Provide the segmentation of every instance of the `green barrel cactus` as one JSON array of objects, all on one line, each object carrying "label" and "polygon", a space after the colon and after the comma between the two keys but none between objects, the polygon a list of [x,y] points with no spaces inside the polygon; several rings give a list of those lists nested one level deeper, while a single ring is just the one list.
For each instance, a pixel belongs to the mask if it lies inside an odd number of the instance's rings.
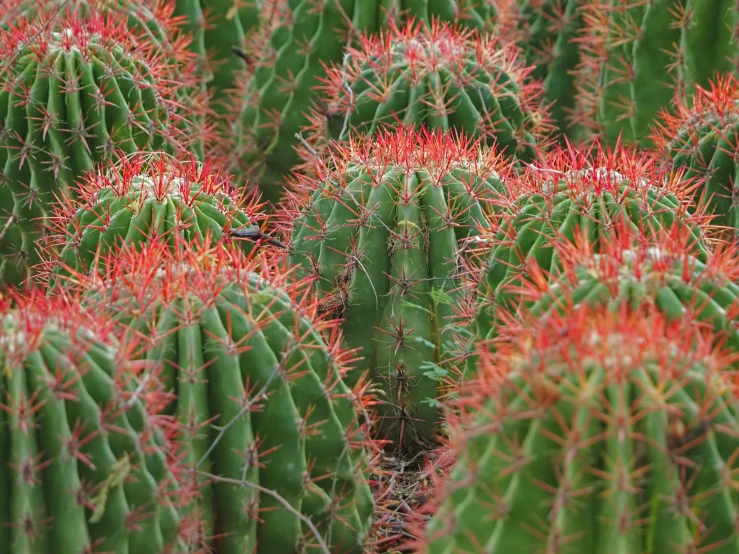
[{"label": "green barrel cactus", "polygon": [[[343,63],[334,65],[330,70],[321,87],[320,113],[313,114],[314,126],[306,131],[306,135],[342,140],[350,133],[372,134],[385,127],[401,124],[446,130],[454,129],[471,137],[483,136],[490,145],[494,143],[509,157],[531,161],[537,157],[537,145],[543,146],[546,117],[539,103],[543,91],[539,83],[528,79],[531,68],[523,65],[511,48],[502,46],[495,38],[461,30],[447,24],[427,26],[409,24],[402,27],[391,26],[387,33],[362,39],[359,45],[348,49]],[[320,133],[323,126],[328,132]]]},{"label": "green barrel cactus", "polygon": [[689,176],[703,180],[701,195],[705,195],[708,211],[715,216],[713,223],[727,229],[730,235],[736,235],[739,225],[739,167],[736,157],[739,147],[739,82],[735,76],[723,75],[708,88],[698,87],[692,101],[677,98],[675,113],[663,112],[663,119],[655,127],[654,142],[668,163],[676,168],[685,170]]},{"label": "green barrel cactus", "polygon": [[427,527],[423,554],[507,554],[515,552],[590,553],[643,553],[706,552],[729,554],[739,551],[739,535],[735,524],[739,508],[735,477],[739,468],[739,417],[736,394],[734,356],[713,346],[718,338],[689,317],[670,322],[652,307],[616,312],[582,306],[559,316],[511,329],[508,339],[481,366],[482,377],[463,394],[461,422],[454,430],[453,453],[458,460],[442,490],[436,513]]},{"label": "green barrel cactus", "polygon": [[113,161],[140,150],[186,152],[193,137],[187,133],[186,110],[177,100],[172,66],[156,55],[157,46],[143,42],[113,15],[92,14],[85,16],[69,13],[21,22],[7,30],[0,30],[0,189],[0,282],[16,284],[29,278],[39,259],[37,243],[44,235],[44,219],[48,217],[56,197],[72,191],[75,182],[98,163]]},{"label": "green barrel cactus", "polygon": [[299,267],[299,275],[314,275],[323,310],[341,319],[345,344],[363,359],[356,365],[382,392],[378,430],[380,435],[401,446],[433,440],[439,425],[439,397],[445,392],[444,378],[453,376],[452,358],[456,308],[463,298],[459,271],[463,252],[487,224],[492,201],[504,185],[506,170],[497,153],[449,134],[400,128],[397,132],[385,131],[364,141],[350,141],[349,146],[332,148],[332,154],[315,167],[319,178],[304,178],[292,200],[292,264]]},{"label": "green barrel cactus", "polygon": [[545,103],[551,104],[550,112],[557,131],[575,139],[578,133],[578,105],[576,101],[577,91],[574,73],[580,64],[582,46],[577,41],[583,27],[582,0],[523,0],[517,3],[511,3],[513,14],[507,17],[512,20],[507,23],[513,32],[509,38],[522,47],[524,58],[527,64],[534,66],[531,77],[543,82]]},{"label": "green barrel cactus", "polygon": [[170,432],[149,409],[150,397],[159,394],[137,381],[142,362],[131,357],[137,343],[114,340],[111,322],[82,310],[75,302],[64,298],[49,299],[35,292],[27,297],[13,296],[0,301],[0,409],[0,489],[0,543],[6,553],[73,554],[96,551],[123,554],[133,552],[189,552],[185,516],[193,491],[179,484],[179,471],[173,461],[177,456]]},{"label": "green barrel cactus", "polygon": [[[51,225],[49,270],[53,276],[69,272],[87,274],[102,267],[108,255],[123,244],[135,247],[143,242],[165,241],[174,249],[179,242],[203,241],[207,237],[215,242],[226,239],[238,232],[252,232],[255,242],[260,236],[258,223],[261,218],[257,204],[234,190],[227,177],[205,164],[201,164],[193,159],[178,160],[163,154],[137,153],[113,166],[90,173],[74,190],[74,198],[63,196],[56,205]],[[250,244],[243,240],[245,248]]]},{"label": "green barrel cactus", "polygon": [[578,42],[583,54],[576,78],[582,121],[613,145],[620,135],[624,142],[651,146],[650,131],[660,111],[671,106],[675,94],[692,95],[696,85],[706,86],[716,75],[735,71],[738,50],[739,8],[734,1],[666,0],[645,3],[641,0],[581,0],[584,25]]},{"label": "green barrel cactus", "polygon": [[220,554],[287,554],[328,551],[339,554],[362,554],[373,520],[373,498],[367,482],[369,462],[365,431],[366,417],[358,412],[363,400],[342,382],[347,356],[334,340],[322,338],[324,330],[328,336],[334,323],[320,318],[306,282],[294,280],[284,268],[257,264],[232,245],[211,245],[207,242],[173,251],[164,242],[154,242],[137,249],[125,247],[111,258],[105,269],[92,278],[86,295],[89,307],[107,312],[121,324],[151,343],[145,358],[163,367],[159,379],[164,392],[173,395],[173,401],[162,409],[178,422],[180,440],[186,445],[179,469],[200,489],[198,526],[204,545],[211,545]]},{"label": "green barrel cactus", "polygon": [[[717,331],[723,333],[727,348],[739,352],[739,284],[739,253],[735,245],[720,243],[706,255],[688,228],[676,221],[672,226],[661,229],[657,232],[629,229],[623,223],[611,231],[609,239],[596,246],[585,233],[576,233],[573,241],[557,238],[552,245],[560,265],[553,274],[540,271],[533,256],[520,279],[503,288],[497,302],[502,303],[500,296],[506,297],[506,288],[511,287],[518,300],[508,314],[501,314],[500,319],[506,321],[524,314],[540,318],[553,311],[561,310],[576,304],[604,305],[616,311],[623,305],[653,304],[670,319],[680,318],[687,314],[713,325]],[[489,338],[497,332],[492,329]]]},{"label": "green barrel cactus", "polygon": [[[260,12],[258,1],[245,2],[241,0],[175,0],[175,14],[184,17],[186,21],[185,29],[192,37],[192,48],[200,57],[201,64],[199,68],[208,82],[213,108],[218,112],[223,112],[227,105],[228,93],[236,88],[238,75],[244,71],[243,63],[234,54],[233,49],[244,48],[249,32],[259,24]],[[271,0],[266,0],[265,4],[269,4]]]},{"label": "green barrel cactus", "polygon": [[482,29],[488,28],[495,15],[495,3],[490,0],[346,0],[317,3],[313,0],[267,0],[263,2],[260,29],[252,38],[242,54],[247,60],[248,78],[243,79],[243,87],[234,96],[232,108],[238,115],[222,132],[232,173],[249,175],[252,181],[258,182],[266,198],[274,202],[283,194],[285,181],[294,167],[301,162],[296,134],[310,124],[309,113],[318,97],[315,87],[320,85],[328,64],[342,62],[347,47],[357,40],[360,34],[372,34],[387,27],[390,22],[413,17],[430,24],[432,20],[458,21],[459,25]]},{"label": "green barrel cactus", "polygon": [[517,296],[505,293],[504,288],[525,273],[533,260],[545,274],[556,274],[560,263],[558,252],[552,245],[558,240],[573,241],[578,233],[585,233],[593,249],[597,251],[613,240],[613,230],[620,225],[638,231],[653,232],[676,225],[685,226],[695,241],[695,254],[703,262],[707,254],[708,219],[701,206],[694,203],[695,186],[679,172],[669,172],[659,167],[655,157],[629,148],[606,149],[596,144],[584,150],[566,146],[556,148],[541,167],[530,166],[516,179],[511,182],[505,199],[499,202],[497,222],[483,239],[489,243],[479,255],[478,311],[475,325],[476,337],[486,338],[496,321],[496,311],[500,305],[516,306]]}]

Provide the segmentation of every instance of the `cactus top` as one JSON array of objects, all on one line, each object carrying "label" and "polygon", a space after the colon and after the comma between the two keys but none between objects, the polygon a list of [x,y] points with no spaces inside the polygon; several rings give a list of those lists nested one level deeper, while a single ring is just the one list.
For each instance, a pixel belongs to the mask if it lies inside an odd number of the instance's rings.
[{"label": "cactus top", "polygon": [[738,458],[735,355],[716,347],[712,332],[689,317],[670,322],[659,311],[645,306],[634,312],[581,306],[528,325],[514,325],[496,346],[496,353],[481,348],[480,379],[469,384],[460,401],[462,412],[453,426],[453,450],[458,462],[440,496],[444,500],[428,529],[425,553],[460,552],[502,554],[530,549],[557,552],[644,552],[667,553],[696,546],[724,554],[738,551],[739,539],[734,523],[739,505],[735,491]]},{"label": "cactus top", "polygon": [[319,89],[323,96],[312,118],[313,126],[307,133],[320,129],[322,113],[328,116],[329,134],[337,139],[350,130],[360,133],[375,132],[383,125],[395,125],[400,122],[410,125],[424,125],[430,128],[453,129],[471,136],[483,136],[511,156],[530,160],[536,157],[536,147],[545,146],[549,129],[548,118],[540,103],[543,90],[540,83],[529,79],[531,68],[526,66],[510,46],[502,46],[494,37],[436,22],[430,26],[408,24],[399,28],[393,25],[379,35],[363,37],[357,47],[348,47],[343,63],[333,64]]},{"label": "cactus top", "polygon": [[632,230],[624,223],[617,225],[608,241],[596,246],[586,233],[576,233],[573,239],[559,237],[552,242],[560,266],[551,274],[540,270],[534,257],[530,259],[524,272],[502,291],[518,298],[511,303],[513,314],[503,313],[499,317],[502,322],[524,317],[540,318],[552,310],[559,310],[573,304],[603,305],[616,309],[654,303],[670,320],[690,315],[713,326],[717,333],[721,332],[728,348],[736,350],[739,345],[739,336],[735,324],[739,315],[739,287],[735,284],[739,278],[739,254],[735,245],[719,242],[706,258],[690,229],[675,222],[671,226],[654,231]]},{"label": "cactus top", "polygon": [[[658,124],[654,136],[655,146],[663,150],[665,154],[678,161],[680,157],[696,153],[700,150],[700,142],[705,136],[713,133],[726,134],[724,140],[735,142],[734,130],[739,124],[739,80],[731,75],[722,75],[707,88],[697,87],[696,92],[691,101],[687,101],[681,96],[676,97],[676,109],[672,111],[664,110],[662,114],[662,122]],[[713,154],[713,150],[705,154]]]},{"label": "cactus top", "polygon": [[693,205],[696,183],[683,177],[683,172],[663,169],[655,156],[620,146],[610,149],[595,144],[583,150],[568,145],[554,149],[539,166],[529,164],[517,178],[509,180],[507,190],[496,200],[497,216],[490,229],[482,231],[482,249],[476,261],[482,273],[479,283],[477,331],[483,338],[491,330],[491,317],[497,303],[496,296],[502,284],[518,277],[525,270],[528,257],[535,257],[539,267],[549,274],[555,272],[559,261],[558,252],[551,246],[562,238],[572,241],[576,232],[586,233],[596,249],[612,240],[612,232],[617,225],[625,224],[635,231],[655,231],[679,221],[689,228],[701,250],[695,254],[701,259],[705,258],[709,218],[701,206]]},{"label": "cactus top", "polygon": [[[212,169],[210,165],[197,162],[192,157],[179,160],[166,154],[139,152],[121,160],[117,164],[89,173],[76,187],[74,197],[63,194],[50,221],[51,235],[48,241],[49,247],[48,265],[53,276],[61,271],[56,262],[60,259],[76,272],[88,272],[110,252],[126,243],[132,246],[142,242],[165,241],[174,249],[179,241],[199,241],[208,236],[213,240],[227,239],[234,231],[257,230],[261,216],[258,203],[231,188],[228,176]],[[252,245],[243,240],[242,245],[247,250]]]}]

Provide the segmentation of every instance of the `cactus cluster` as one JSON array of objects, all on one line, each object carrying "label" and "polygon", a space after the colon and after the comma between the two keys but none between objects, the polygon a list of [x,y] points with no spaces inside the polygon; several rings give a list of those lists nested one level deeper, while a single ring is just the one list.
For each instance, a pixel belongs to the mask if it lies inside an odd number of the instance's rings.
[{"label": "cactus cluster", "polygon": [[739,445],[735,431],[737,427],[735,369],[736,356],[713,346],[717,338],[689,317],[670,322],[654,308],[612,311],[582,306],[529,325],[511,328],[494,355],[481,350],[483,378],[469,385],[452,447],[458,461],[443,489],[442,501],[427,531],[424,553],[502,554],[525,551],[571,553],[707,551],[728,554],[739,550],[739,536],[734,523],[739,506],[735,478]]},{"label": "cactus cluster", "polygon": [[63,17],[52,16],[17,22],[7,30],[0,30],[0,164],[3,174],[0,190],[0,280],[17,284],[30,277],[32,266],[39,262],[37,242],[44,234],[42,218],[49,216],[56,196],[73,191],[76,180],[100,163],[142,150],[163,150],[175,153],[186,151],[192,138],[175,97],[176,88],[170,79],[174,67],[155,55],[155,45],[139,42],[139,36],[128,30],[126,21],[109,14],[94,13],[84,16],[75,12]]},{"label": "cactus cluster", "polygon": [[149,409],[164,400],[151,399],[160,393],[147,387],[141,373],[150,370],[135,357],[138,342],[116,340],[110,320],[93,315],[68,298],[49,299],[35,293],[27,298],[15,297],[0,300],[0,485],[3,491],[0,503],[0,540],[6,553],[17,554],[33,552],[41,554],[93,552],[186,552],[188,547],[186,508],[193,499],[193,489],[180,485],[178,468],[173,465],[168,444],[173,439],[170,427]]},{"label": "cactus cluster", "polygon": [[635,231],[652,232],[682,224],[695,240],[695,256],[705,260],[708,218],[700,207],[694,208],[695,186],[680,172],[670,172],[660,167],[655,156],[648,156],[633,149],[619,146],[612,149],[595,146],[581,150],[566,146],[554,149],[540,166],[530,166],[516,178],[509,181],[505,197],[498,199],[498,218],[490,231],[483,233],[483,243],[475,272],[480,272],[476,329],[477,336],[485,338],[495,323],[499,306],[517,302],[517,295],[505,286],[521,277],[534,260],[538,268],[548,274],[556,274],[560,263],[557,241],[574,241],[577,234],[584,234],[595,251],[608,245],[616,228],[622,226]]},{"label": "cactus cluster", "polygon": [[302,275],[313,276],[324,310],[342,318],[343,340],[363,358],[357,365],[383,390],[385,404],[379,407],[381,434],[403,444],[431,439],[438,430],[439,408],[438,400],[448,368],[443,367],[450,355],[455,308],[459,301],[459,268],[463,251],[487,224],[486,213],[492,212],[491,203],[504,184],[507,168],[495,151],[483,149],[481,144],[438,132],[416,132],[403,127],[397,131],[384,131],[368,140],[351,141],[347,147],[333,150],[317,167],[318,177],[302,179],[292,201],[291,226],[293,230],[290,259]]},{"label": "cactus cluster", "polygon": [[306,295],[306,283],[293,279],[287,271],[276,275],[272,266],[258,264],[233,246],[205,243],[195,246],[186,245],[173,251],[163,241],[120,250],[114,258],[108,257],[104,268],[94,274],[86,291],[86,305],[106,313],[150,345],[143,359],[162,368],[158,379],[164,392],[173,394],[173,400],[161,412],[176,419],[185,451],[179,462],[180,471],[199,492],[197,529],[204,542],[213,542],[220,554],[299,552],[303,542],[323,541],[333,553],[361,554],[372,523],[373,499],[364,475],[367,470],[366,416],[358,412],[362,400],[342,383],[347,357],[334,340],[323,339],[324,332],[330,335],[336,323],[317,316],[318,303]]},{"label": "cactus cluster", "polygon": [[0,0],[0,553],[83,554],[371,554],[415,550],[424,554],[545,552],[549,554],[734,554],[739,551],[738,449],[739,289],[738,198],[739,0]]}]

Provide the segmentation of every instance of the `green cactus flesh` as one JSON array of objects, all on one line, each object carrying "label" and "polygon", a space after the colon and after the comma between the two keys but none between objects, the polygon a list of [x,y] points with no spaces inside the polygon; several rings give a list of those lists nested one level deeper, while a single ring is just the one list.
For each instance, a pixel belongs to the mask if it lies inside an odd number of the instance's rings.
[{"label": "green cactus flesh", "polygon": [[[203,241],[207,237],[214,241],[226,239],[234,232],[252,229],[260,216],[254,205],[232,190],[227,179],[209,167],[192,160],[180,161],[165,155],[140,153],[120,162],[117,166],[92,173],[77,187],[75,199],[65,198],[56,206],[52,248],[60,253],[50,263],[52,273],[56,275],[70,271],[86,273],[102,268],[107,256],[124,243],[133,246],[150,241],[165,241],[174,249],[179,242]],[[243,241],[244,249],[250,249],[251,242]]]},{"label": "green cactus flesh", "polygon": [[739,551],[739,535],[734,524],[739,513],[736,477],[739,448],[735,387],[730,357],[714,349],[703,327],[688,319],[667,323],[662,314],[645,308],[634,313],[592,311],[583,307],[560,318],[544,320],[531,329],[517,329],[517,336],[500,347],[506,352],[488,360],[484,378],[474,383],[462,402],[467,411],[455,442],[456,465],[438,511],[428,528],[426,554],[501,554],[546,551],[561,554],[651,553],[656,554],[697,551],[731,554]]},{"label": "green cactus flesh", "polygon": [[739,21],[739,8],[733,0],[706,1],[702,0],[610,0],[610,2],[583,2],[583,18],[590,23],[584,27],[581,39],[583,61],[577,78],[582,111],[589,117],[588,123],[612,145],[620,135],[624,142],[651,146],[650,132],[660,110],[670,107],[675,93],[692,95],[696,85],[705,86],[718,75],[735,71],[738,44],[736,33]]},{"label": "green cactus flesh", "polygon": [[200,57],[202,63],[200,69],[208,83],[214,109],[223,113],[228,92],[235,89],[238,74],[244,71],[242,62],[234,54],[233,49],[243,48],[249,32],[258,25],[260,14],[258,1],[245,2],[241,0],[175,0],[175,14],[186,18],[185,30],[192,36],[191,47]]},{"label": "green cactus flesh", "polygon": [[454,316],[461,297],[458,264],[464,247],[487,223],[488,202],[503,185],[498,158],[491,152],[439,132],[434,134],[401,129],[396,133],[387,131],[363,143],[351,142],[347,148],[335,152],[322,179],[303,181],[304,191],[294,206],[291,263],[300,267],[303,274],[314,276],[324,310],[341,318],[346,346],[359,349],[356,376],[363,372],[384,392],[380,412],[379,433],[399,445],[432,440],[440,422],[437,398],[442,394],[444,378],[452,372],[446,366],[450,355]]},{"label": "green cactus flesh", "polygon": [[705,262],[706,248],[703,229],[706,219],[701,210],[692,214],[692,183],[658,168],[654,158],[642,153],[620,147],[612,151],[596,147],[580,152],[570,148],[556,149],[542,167],[529,167],[519,179],[509,187],[509,202],[501,204],[499,221],[488,237],[490,248],[483,253],[482,272],[479,283],[479,309],[476,322],[476,333],[479,338],[486,338],[496,320],[496,306],[504,285],[521,277],[532,258],[546,274],[556,274],[560,263],[557,250],[551,245],[557,240],[573,241],[577,233],[584,233],[596,251],[611,241],[614,229],[621,224],[633,230],[649,232],[683,223],[695,239],[696,255]]},{"label": "green cactus flesh", "polygon": [[543,81],[545,102],[552,103],[550,113],[558,131],[574,138],[577,134],[577,117],[576,86],[574,74],[580,63],[581,46],[575,41],[580,35],[583,24],[581,6],[583,0],[522,0],[516,8],[517,24],[513,37],[522,48],[526,62],[534,67],[531,78]]},{"label": "green cactus flesh", "polygon": [[285,178],[301,159],[295,148],[300,145],[295,135],[310,123],[309,113],[318,97],[315,89],[326,75],[325,66],[342,61],[347,46],[357,39],[356,33],[371,34],[387,27],[388,21],[403,13],[419,18],[428,24],[435,18],[451,21],[458,17],[460,26],[487,28],[495,13],[494,3],[487,0],[464,1],[446,0],[346,0],[323,2],[319,8],[313,0],[266,0],[262,6],[262,23],[258,34],[246,49],[246,55],[253,63],[245,89],[236,94],[236,107],[241,115],[226,134],[237,141],[230,150],[232,172],[255,176],[267,199],[274,201],[282,194]]},{"label": "green cactus flesh", "polygon": [[354,395],[342,382],[341,350],[323,340],[320,332],[331,325],[313,317],[315,304],[305,300],[305,285],[291,284],[289,275],[274,274],[268,283],[265,276],[249,271],[256,268],[237,248],[202,245],[173,252],[165,245],[156,243],[139,250],[123,249],[105,282],[88,293],[90,306],[98,306],[151,340],[153,346],[146,358],[163,365],[161,385],[176,398],[165,410],[179,421],[181,439],[187,446],[180,467],[200,487],[199,528],[205,544],[213,543],[220,554],[321,552],[316,544],[323,540],[330,552],[362,554],[372,521],[373,499],[365,478],[368,465],[360,418],[355,408]]},{"label": "green cactus flesh", "polygon": [[110,324],[82,314],[76,305],[36,295],[26,299],[14,298],[15,308],[7,300],[0,300],[0,408],[0,543],[7,554],[76,554],[95,551],[125,554],[136,552],[188,552],[180,532],[184,520],[181,514],[190,494],[179,488],[169,465],[168,437],[141,401],[147,390],[136,383],[135,362],[129,356],[130,344],[118,343],[110,336]]},{"label": "green cactus flesh", "polygon": [[0,166],[2,173],[0,188],[0,282],[18,283],[31,275],[31,269],[38,261],[37,241],[44,236],[43,224],[57,195],[71,193],[75,180],[92,169],[94,164],[143,150],[178,152],[188,147],[190,138],[184,131],[183,111],[174,99],[175,89],[166,76],[172,67],[153,56],[155,47],[144,45],[112,16],[67,17],[60,15],[51,21],[40,19],[0,32],[0,129]]}]

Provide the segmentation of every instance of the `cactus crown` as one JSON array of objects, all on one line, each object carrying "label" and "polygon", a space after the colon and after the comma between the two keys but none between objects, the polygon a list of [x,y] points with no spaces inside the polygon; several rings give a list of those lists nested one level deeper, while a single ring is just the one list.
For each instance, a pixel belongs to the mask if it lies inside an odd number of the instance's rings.
[{"label": "cactus crown", "polygon": [[[34,67],[33,77],[42,80],[49,79],[49,89],[42,89],[46,94],[55,95],[53,84],[58,80],[59,91],[70,94],[81,90],[85,92],[79,110],[86,108],[86,112],[70,115],[71,121],[79,120],[79,126],[69,130],[71,137],[66,137],[66,143],[73,152],[79,142],[93,160],[119,153],[116,136],[122,132],[114,126],[108,129],[107,143],[102,140],[101,126],[110,125],[115,112],[117,119],[121,117],[114,108],[124,109],[117,102],[133,102],[136,95],[142,98],[128,107],[127,122],[138,141],[144,136],[159,148],[185,152],[193,139],[184,129],[183,108],[176,101],[177,86],[173,77],[178,68],[164,60],[156,44],[142,39],[141,35],[129,29],[125,20],[112,13],[91,12],[85,16],[68,9],[64,14],[43,15],[31,20],[22,19],[7,30],[0,30],[0,53],[3,57],[0,87],[19,101],[29,103],[34,107],[44,132],[42,138],[46,143],[50,129],[55,130],[62,124],[57,113],[47,111],[47,106],[39,105],[40,99],[32,97],[33,88],[21,74],[30,67]],[[115,99],[101,82],[108,78],[118,82],[123,90],[132,90],[127,99]],[[56,160],[56,165],[49,162],[49,170],[57,177],[63,165],[57,145],[49,147],[47,155]],[[112,112],[106,120],[94,121],[92,112],[102,112],[103,107]],[[93,81],[81,87],[88,74],[83,71],[83,66],[90,66],[89,78]],[[78,66],[76,70],[65,65],[65,57],[69,57]],[[186,58],[184,47],[178,45]]]},{"label": "cactus crown", "polygon": [[399,123],[424,124],[430,127],[452,128],[471,136],[482,136],[510,155],[530,159],[535,157],[535,147],[544,147],[549,130],[548,119],[540,104],[542,91],[541,84],[528,78],[532,69],[521,62],[512,46],[502,46],[494,37],[435,21],[430,25],[411,21],[402,26],[390,24],[387,30],[360,38],[358,46],[349,47],[342,63],[333,65],[316,88],[322,95],[306,132],[318,142],[327,134],[337,139],[350,130],[360,133],[374,132],[382,126],[395,126]]},{"label": "cactus crown", "polygon": [[616,202],[622,203],[636,197],[645,199],[651,192],[661,197],[673,194],[679,199],[679,215],[685,214],[692,205],[697,184],[685,182],[682,172],[670,172],[661,168],[655,156],[618,144],[611,148],[596,142],[582,150],[570,144],[553,149],[541,166],[529,165],[518,179],[512,184],[510,196],[512,202],[522,201],[529,195],[537,195],[544,199],[546,205],[551,207],[553,200],[563,194],[570,200],[588,209],[598,198],[610,193]]},{"label": "cactus crown", "polygon": [[[696,87],[695,95],[689,101],[679,94],[676,98],[676,107],[672,110],[663,110],[660,115],[661,122],[657,124],[653,138],[656,148],[663,150],[671,159],[680,154],[698,154],[700,138],[711,132],[717,132],[720,136],[726,134],[726,139],[736,141],[733,130],[739,123],[739,80],[731,74],[717,76],[717,80],[708,87]],[[707,165],[710,160],[700,161]]]},{"label": "cactus crown", "polygon": [[[75,195],[63,194],[56,204],[48,226],[52,230],[45,246],[48,252],[46,266],[52,275],[59,275],[58,259],[80,271],[91,268],[102,261],[107,252],[125,242],[135,244],[141,241],[166,240],[174,249],[182,240],[199,241],[206,237],[218,240],[226,238],[234,231],[254,228],[263,217],[256,199],[231,189],[228,177],[191,157],[177,159],[166,154],[138,152],[121,160],[113,166],[91,172],[74,188]],[[241,245],[250,248],[246,242]]]},{"label": "cactus crown", "polygon": [[670,227],[653,230],[633,230],[623,222],[615,227],[609,241],[596,245],[587,233],[576,232],[572,238],[560,237],[552,242],[560,265],[550,273],[539,268],[535,258],[530,259],[520,278],[505,286],[505,292],[518,298],[513,312],[498,314],[504,326],[525,314],[540,317],[551,309],[560,309],[579,302],[613,307],[654,304],[670,318],[678,318],[688,314],[709,322],[716,328],[730,333],[730,346],[735,347],[735,333],[732,322],[739,316],[739,288],[734,284],[739,277],[739,258],[735,244],[718,243],[706,260],[702,258],[703,252],[690,229],[676,221]]}]

